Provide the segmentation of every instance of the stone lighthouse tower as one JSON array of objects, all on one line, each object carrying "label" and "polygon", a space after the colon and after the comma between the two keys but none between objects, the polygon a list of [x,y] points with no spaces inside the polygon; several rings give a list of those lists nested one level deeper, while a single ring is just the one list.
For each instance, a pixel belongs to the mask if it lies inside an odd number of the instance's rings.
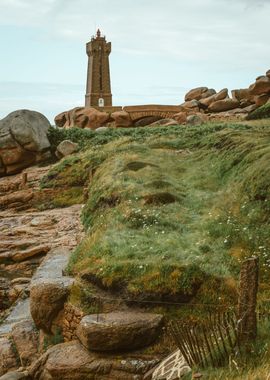
[{"label": "stone lighthouse tower", "polygon": [[112,106],[112,99],[110,79],[109,56],[111,52],[111,43],[106,41],[106,37],[101,35],[100,31],[98,28],[96,35],[91,38],[91,41],[86,44],[86,50],[88,57],[88,63],[87,80],[85,102],[85,106],[97,106],[101,107],[106,106]]}]

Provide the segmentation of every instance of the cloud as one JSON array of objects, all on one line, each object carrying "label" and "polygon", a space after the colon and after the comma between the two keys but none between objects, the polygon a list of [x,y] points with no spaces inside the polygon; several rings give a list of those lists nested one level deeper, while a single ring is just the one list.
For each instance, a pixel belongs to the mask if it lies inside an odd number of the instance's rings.
[{"label": "cloud", "polygon": [[29,109],[38,111],[46,115],[52,123],[55,116],[64,110],[83,105],[83,100],[84,88],[79,85],[66,84],[66,85],[54,83],[34,83],[12,82],[0,82],[0,102],[1,106],[0,113],[0,119],[4,117],[11,112],[18,109]]},{"label": "cloud", "polygon": [[[219,89],[223,87],[235,88],[246,87],[259,75],[264,73],[269,67],[270,58],[269,39],[269,27],[270,1],[261,0],[120,0],[38,0],[1,0],[0,25],[0,41],[2,48],[0,81],[12,80],[24,82],[36,82],[42,95],[36,94],[32,84],[26,90],[32,100],[16,90],[8,96],[10,104],[15,107],[26,102],[47,110],[51,107],[50,114],[57,113],[59,103],[59,112],[71,104],[77,104],[79,100],[83,101],[87,59],[84,46],[98,26],[107,35],[107,39],[112,41],[111,68],[112,86],[115,103],[124,104],[139,102],[165,102],[180,103],[185,89],[205,85]],[[57,91],[48,90],[40,82],[56,83]],[[69,83],[78,83],[76,96]],[[0,96],[3,102],[6,96],[0,86]],[[65,83],[65,88],[58,86],[60,82]],[[37,95],[31,97],[31,90]],[[10,108],[6,103],[5,109]]]}]

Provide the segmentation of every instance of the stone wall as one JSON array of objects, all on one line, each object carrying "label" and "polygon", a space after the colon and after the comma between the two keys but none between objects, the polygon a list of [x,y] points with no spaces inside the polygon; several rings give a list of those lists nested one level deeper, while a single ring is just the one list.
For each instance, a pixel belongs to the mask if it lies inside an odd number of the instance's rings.
[{"label": "stone wall", "polygon": [[65,342],[73,340],[77,340],[76,333],[77,328],[81,320],[84,316],[84,314],[80,309],[69,303],[66,303],[64,307],[64,315],[62,325],[63,323],[62,331],[63,337]]}]

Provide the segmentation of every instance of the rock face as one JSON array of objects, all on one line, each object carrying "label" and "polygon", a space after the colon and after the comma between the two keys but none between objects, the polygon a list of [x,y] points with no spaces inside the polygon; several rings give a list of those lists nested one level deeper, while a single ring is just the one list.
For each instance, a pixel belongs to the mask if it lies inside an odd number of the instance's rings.
[{"label": "rock face", "polygon": [[186,101],[196,100],[200,100],[202,98],[203,94],[207,92],[208,90],[208,88],[206,87],[199,87],[191,90],[185,95],[185,101],[188,102]]},{"label": "rock face", "polygon": [[110,115],[105,112],[101,112],[96,109],[92,107],[77,107],[73,109],[60,114],[55,117],[55,122],[56,126],[60,127],[69,128],[74,127],[83,128],[96,129],[104,125],[111,120]]},{"label": "rock face", "polygon": [[267,76],[262,76],[258,78],[257,78],[256,82],[249,87],[249,93],[252,95],[260,95],[270,93],[270,80],[269,76],[265,75]]},{"label": "rock face", "polygon": [[9,307],[10,303],[9,295],[9,291],[11,284],[11,283],[8,279],[0,277],[0,311]]},{"label": "rock face", "polygon": [[46,117],[40,113],[34,111],[24,110],[19,110],[11,113],[0,121],[0,175],[12,174],[16,173],[40,160],[43,153],[49,150],[50,146],[47,136],[48,129],[50,124]]},{"label": "rock face", "polygon": [[11,341],[7,338],[3,337],[5,338],[0,338],[0,376],[5,374],[7,371],[14,370],[17,368],[17,358],[13,349]]},{"label": "rock face", "polygon": [[230,110],[238,107],[239,105],[239,101],[234,99],[228,99],[230,98],[216,101],[209,106],[209,111],[212,112],[221,112]]},{"label": "rock face", "polygon": [[55,153],[58,158],[60,159],[74,153],[78,150],[78,144],[73,142],[69,140],[64,140],[58,145]]},{"label": "rock face", "polygon": [[115,121],[115,127],[129,127],[133,125],[132,121],[128,112],[124,111],[116,111],[118,112],[113,112],[111,115],[112,119]]},{"label": "rock face", "polygon": [[12,333],[11,335],[17,350],[21,364],[24,367],[28,366],[37,359],[38,355],[38,343],[39,336],[38,332],[35,327],[34,323],[31,321],[26,321],[15,324],[12,329]]},{"label": "rock face", "polygon": [[97,351],[131,350],[147,346],[152,343],[158,336],[161,330],[163,318],[161,315],[147,313],[125,312],[114,312],[106,314],[85,316],[81,321],[76,334],[84,346],[90,350]]},{"label": "rock face", "polygon": [[180,112],[174,115],[174,121],[175,119],[177,123],[181,125],[181,124],[185,124],[187,119],[187,113],[185,112]]},{"label": "rock face", "polygon": [[270,93],[268,94],[263,94],[256,96],[255,97],[255,103],[257,107],[259,107],[265,104],[266,104],[270,97]]},{"label": "rock face", "polygon": [[191,126],[195,126],[202,125],[204,122],[205,124],[206,118],[202,116],[197,114],[198,115],[191,115],[187,117],[186,125]]},{"label": "rock face", "polygon": [[94,353],[90,353],[78,342],[74,342],[65,343],[54,346],[47,351],[31,368],[29,372],[32,380],[84,380],[88,379],[103,380],[107,379],[118,380],[142,380],[145,373],[154,366],[157,361],[153,360],[143,360],[121,356],[121,358],[114,357],[111,355],[107,358],[102,358],[98,355]]}]

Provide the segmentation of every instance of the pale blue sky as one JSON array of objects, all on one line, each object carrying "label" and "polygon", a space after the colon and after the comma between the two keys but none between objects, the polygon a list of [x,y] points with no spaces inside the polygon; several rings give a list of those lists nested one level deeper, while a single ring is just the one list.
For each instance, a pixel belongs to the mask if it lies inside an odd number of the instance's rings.
[{"label": "pale blue sky", "polygon": [[112,52],[110,57],[113,100],[114,105],[124,105],[149,103],[170,104],[180,104],[183,100],[184,94],[191,88],[199,86],[215,87],[216,91],[226,86],[230,89],[246,87],[259,75],[264,74],[270,67],[269,31],[270,9],[270,0],[98,0],[0,0],[0,44],[1,48],[0,69],[0,119],[13,110],[23,108],[33,109],[43,113],[51,120],[58,113],[70,108],[84,104],[87,58],[84,45],[99,26],[106,35],[108,40],[112,42]]}]

